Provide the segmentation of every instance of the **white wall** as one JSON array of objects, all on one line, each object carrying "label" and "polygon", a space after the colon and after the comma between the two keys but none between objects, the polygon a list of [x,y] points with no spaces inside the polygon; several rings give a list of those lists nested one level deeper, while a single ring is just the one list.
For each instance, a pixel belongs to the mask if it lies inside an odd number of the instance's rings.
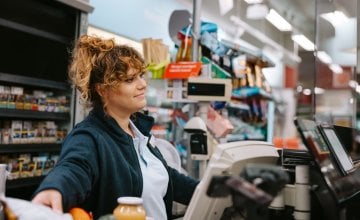
[{"label": "white wall", "polygon": [[143,48],[141,42],[129,39],[108,31],[104,30],[100,28],[89,25],[87,34],[96,36],[110,39],[114,39],[116,43],[120,44],[124,44],[135,48],[136,50],[142,54],[143,52]]},{"label": "white wall", "polygon": [[350,90],[326,90],[324,94],[318,95],[316,97],[316,113],[319,114],[340,116],[344,116],[348,115],[349,116],[353,115],[353,104],[351,103],[351,99],[353,98],[352,94]]},{"label": "white wall", "polygon": [[328,43],[330,54],[333,59],[334,63],[341,65],[348,66],[356,66],[356,54],[347,52],[347,50],[353,48],[355,49],[357,44],[356,41],[357,33],[356,28],[357,22],[356,18],[352,18],[335,28],[335,37],[331,38],[329,44]]},{"label": "white wall", "polygon": [[171,14],[174,10],[186,8],[175,0],[128,0],[124,1],[116,0],[91,0],[90,2],[95,8],[94,12],[89,15],[89,24],[115,33],[121,36],[138,41],[144,38],[158,38],[163,39],[164,43],[170,46],[174,46],[168,33],[168,22]]}]

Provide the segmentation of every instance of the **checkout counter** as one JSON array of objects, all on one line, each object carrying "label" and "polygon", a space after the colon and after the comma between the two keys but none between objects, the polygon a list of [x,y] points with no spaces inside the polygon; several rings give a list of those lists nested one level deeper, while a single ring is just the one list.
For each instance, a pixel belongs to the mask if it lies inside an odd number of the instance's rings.
[{"label": "checkout counter", "polygon": [[360,218],[359,210],[360,206],[360,170],[356,164],[348,155],[334,128],[330,126],[318,125],[313,121],[305,119],[296,119],[295,123],[308,150],[296,150],[276,149],[271,143],[259,141],[243,141],[219,144],[216,148],[209,161],[201,181],[197,187],[190,203],[183,217],[178,219],[189,220],[197,219],[202,220],[234,219],[261,220],[284,219],[282,220],[303,219],[351,220]]},{"label": "checkout counter", "polygon": [[[334,127],[327,125],[320,125],[311,120],[303,119],[296,119],[295,123],[302,138],[307,150],[290,150],[286,149],[276,150],[272,147],[267,146],[266,142],[253,142],[247,141],[221,144],[210,160],[202,181],[197,188],[183,219],[187,220],[194,219],[243,219],[254,220],[277,219],[312,219],[345,220],[360,219],[360,213],[356,210],[360,209],[360,171],[356,162],[351,159]],[[279,185],[270,187],[260,186],[256,181],[263,181],[267,178],[263,174],[267,174]],[[277,165],[288,174],[288,179],[280,172],[274,172],[269,168],[273,165]],[[262,166],[262,172],[257,172],[256,168],[247,166],[252,163]],[[251,178],[243,173],[252,172],[258,178]],[[227,180],[223,181],[230,176],[236,180],[232,184]],[[232,214],[231,218],[227,216],[229,209]],[[255,209],[250,208],[247,203],[252,205]],[[270,180],[267,184],[272,185]],[[246,184],[252,185],[247,188]],[[263,212],[259,215],[254,213]],[[267,194],[267,198],[263,193]]]},{"label": "checkout counter", "polygon": [[348,143],[349,140],[343,140],[341,134],[337,131],[335,126],[324,124],[320,124],[308,119],[296,118],[295,123],[302,139],[310,154],[313,162],[313,168],[310,173],[310,178],[312,198],[312,205],[317,206],[311,209],[313,215],[317,217],[312,219],[322,219],[339,220],[360,219],[360,213],[355,210],[360,208],[360,171],[358,162],[354,161],[348,152],[349,146],[346,146],[342,143]]}]

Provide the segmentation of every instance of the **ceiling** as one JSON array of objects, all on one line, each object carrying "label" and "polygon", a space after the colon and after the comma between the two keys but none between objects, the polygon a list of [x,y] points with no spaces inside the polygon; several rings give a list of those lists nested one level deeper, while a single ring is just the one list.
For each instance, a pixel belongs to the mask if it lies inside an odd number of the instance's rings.
[{"label": "ceiling", "polygon": [[[270,49],[275,53],[280,51],[282,62],[287,65],[299,67],[299,80],[304,87],[311,88],[314,82],[314,77],[316,73],[314,66],[315,61],[313,52],[304,51],[301,47],[297,47],[291,39],[292,32],[282,32],[278,30],[265,19],[251,20],[246,18],[246,10],[250,5],[243,0],[233,0],[233,8],[225,14],[220,15],[219,4],[220,0],[198,0],[202,2],[201,10],[198,11],[202,19],[213,21],[223,30],[233,36],[233,39],[238,38],[245,42],[255,46],[263,51],[266,47],[270,45]],[[347,66],[356,66],[356,54],[345,53],[339,46],[344,46],[349,42],[356,47],[356,32],[352,31],[357,27],[350,26],[351,34],[341,33],[343,35],[352,35],[338,39],[339,37],[335,35],[335,28],[328,22],[316,15],[324,13],[332,12],[336,10],[341,10],[349,17],[357,17],[357,0],[263,0],[263,3],[274,9],[293,25],[295,31],[303,34],[316,44],[318,50],[324,50],[333,58],[334,63]],[[236,24],[230,19],[235,16],[243,21],[249,28],[244,31],[241,25]],[[177,1],[186,1],[190,5],[197,0],[179,0]],[[325,50],[326,45],[329,50]]]},{"label": "ceiling", "polygon": [[[224,31],[249,43],[261,49],[265,46],[270,44],[262,38],[269,38],[274,44],[272,45],[274,49],[279,49],[278,45],[289,54],[294,52],[294,44],[291,38],[291,32],[280,32],[267,21],[265,19],[251,20],[246,18],[246,10],[250,5],[243,0],[233,0],[233,7],[230,11],[223,15],[220,14],[219,5],[220,0],[202,0],[201,10],[197,13],[200,13],[202,18],[210,19],[219,25]],[[334,29],[329,23],[322,21],[324,19],[316,19],[316,15],[327,12],[332,12],[335,10],[341,10],[350,17],[356,17],[357,11],[357,0],[262,0],[268,7],[274,9],[293,25],[294,32],[303,34],[315,43],[320,32],[324,36],[334,36]],[[252,28],[250,31],[246,30],[239,36],[239,26],[230,20],[234,16],[240,19],[250,27]],[[192,0],[182,0],[191,3],[196,2]],[[255,33],[261,33],[258,37]],[[327,32],[331,33],[325,34]]]}]

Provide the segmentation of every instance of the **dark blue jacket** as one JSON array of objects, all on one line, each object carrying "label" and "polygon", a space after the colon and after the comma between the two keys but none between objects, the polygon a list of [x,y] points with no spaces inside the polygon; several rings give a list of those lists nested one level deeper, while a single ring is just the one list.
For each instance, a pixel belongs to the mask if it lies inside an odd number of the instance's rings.
[{"label": "dark blue jacket", "polygon": [[[113,209],[117,206],[117,198],[121,196],[131,196],[142,197],[143,182],[142,175],[136,151],[133,145],[132,137],[123,131],[113,118],[105,115],[102,109],[96,108],[90,112],[89,116],[83,121],[76,125],[66,138],[63,144],[59,160],[55,168],[51,171],[38,188],[35,193],[47,189],[56,189],[60,191],[63,197],[63,203],[64,211],[68,211],[73,206],[81,207],[93,213],[95,219],[103,215],[112,213]],[[171,219],[172,202],[175,201],[185,204],[189,203],[198,181],[181,174],[174,169],[168,166],[157,148],[148,143],[148,146],[152,153],[162,161],[168,172],[169,176],[169,182],[167,192],[164,198],[168,219]],[[146,136],[150,136],[149,132],[153,124],[153,118],[137,113],[133,120],[138,129]]]}]

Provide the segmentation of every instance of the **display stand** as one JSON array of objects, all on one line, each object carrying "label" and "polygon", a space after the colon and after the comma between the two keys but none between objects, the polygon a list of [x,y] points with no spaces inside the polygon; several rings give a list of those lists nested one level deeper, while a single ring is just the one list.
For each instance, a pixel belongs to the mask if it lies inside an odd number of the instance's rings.
[{"label": "display stand", "polygon": [[[70,87],[67,77],[68,63],[70,55],[69,51],[72,47],[75,39],[80,35],[87,32],[87,14],[93,10],[88,1],[78,0],[69,1],[65,0],[44,1],[40,0],[13,0],[0,3],[0,30],[4,42],[12,42],[2,46],[3,57],[0,66],[0,85],[4,88],[1,92],[0,122],[2,130],[9,129],[10,137],[2,136],[0,147],[1,158],[0,163],[5,163],[12,167],[10,174],[13,179],[8,179],[6,183],[6,196],[29,200],[34,191],[47,172],[36,172],[33,158],[45,155],[54,156],[52,160],[55,164],[55,156],[59,154],[62,140],[57,139],[60,135],[52,129],[52,136],[48,135],[47,131],[35,133],[35,131],[48,129],[48,125],[44,127],[35,125],[43,125],[49,122],[57,127],[69,132],[74,125],[76,108],[75,95],[75,90]],[[24,163],[24,154],[29,161]],[[57,97],[66,97],[61,100]],[[21,92],[15,93],[16,89]],[[14,126],[19,124],[20,128]],[[61,134],[65,136],[67,132]]]},{"label": "display stand", "polygon": [[[199,44],[201,29],[201,18],[200,20],[201,14],[201,10],[202,0],[193,0],[193,11],[192,16],[193,14],[192,26],[192,55],[191,60],[196,62],[199,61],[199,49],[200,45]],[[275,107],[273,101],[269,98],[267,117],[267,121],[262,124],[266,123],[266,127],[261,129],[266,129],[265,134],[263,140],[270,142],[272,142],[273,124]],[[266,66],[270,66],[271,64],[263,59],[259,59],[258,56],[251,54],[253,55],[247,55],[248,59],[255,63],[259,64],[260,71],[256,74],[261,73],[261,68]],[[200,112],[200,116],[206,123],[207,117],[207,109],[209,105],[209,102],[200,102],[197,104]],[[207,160],[199,160],[199,176],[202,177],[202,174],[206,168]],[[210,65],[217,65],[212,62],[209,59]],[[266,95],[260,94],[257,96],[263,96],[267,99]],[[260,137],[253,137],[259,141]],[[222,69],[222,72],[226,72],[226,70]],[[249,139],[251,140],[251,136]]]}]

